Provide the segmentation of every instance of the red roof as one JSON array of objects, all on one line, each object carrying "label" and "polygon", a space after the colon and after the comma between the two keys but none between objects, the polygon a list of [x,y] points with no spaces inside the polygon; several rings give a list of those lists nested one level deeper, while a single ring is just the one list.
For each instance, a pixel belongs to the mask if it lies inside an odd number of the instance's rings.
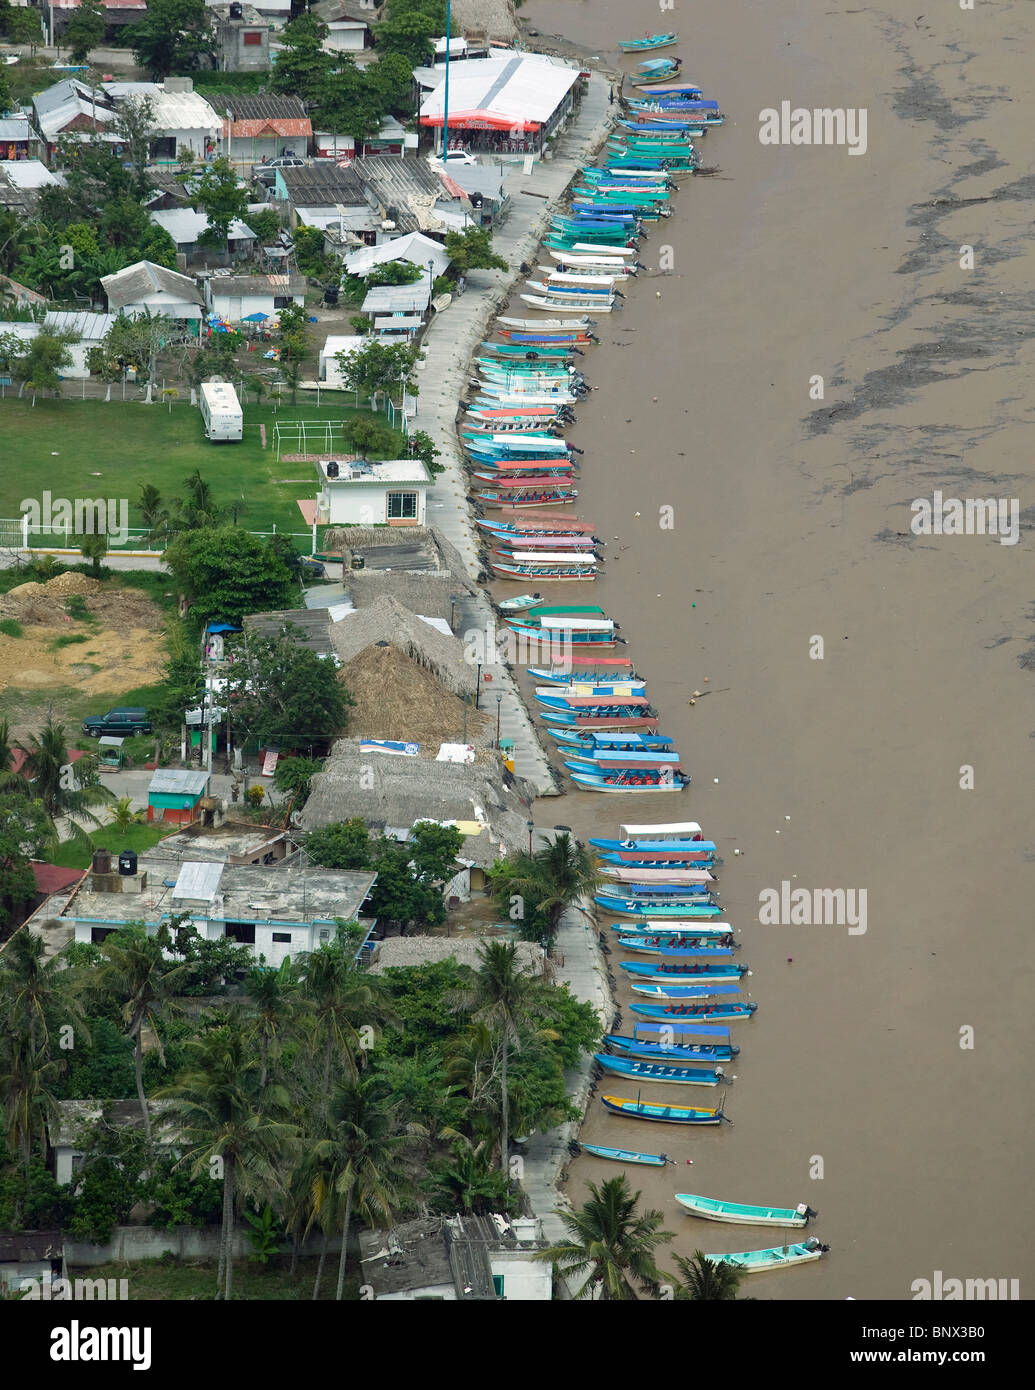
[{"label": "red roof", "polygon": [[223,124],[223,135],[225,139],[228,133],[235,138],[251,138],[269,134],[273,134],[283,137],[297,136],[312,137],[312,126],[309,118],[259,118],[235,120],[231,123],[225,118]]},{"label": "red roof", "polygon": [[[17,774],[22,773],[26,759],[26,754],[21,748],[12,749],[10,771]],[[69,763],[74,763],[85,755],[82,750],[68,750],[67,755]]]},{"label": "red roof", "polygon": [[76,885],[85,875],[86,870],[64,868],[48,863],[31,862],[31,867],[36,883],[37,891],[42,894],[49,894],[62,891]]}]

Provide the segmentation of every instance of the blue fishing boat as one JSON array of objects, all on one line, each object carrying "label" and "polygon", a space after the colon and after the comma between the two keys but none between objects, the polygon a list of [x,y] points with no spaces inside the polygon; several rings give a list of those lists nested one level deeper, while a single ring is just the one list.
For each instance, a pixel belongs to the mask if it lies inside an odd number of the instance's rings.
[{"label": "blue fishing boat", "polygon": [[678,41],[678,36],[674,33],[664,33],[651,35],[629,40],[618,40],[618,47],[624,53],[636,53],[644,51],[652,51],[675,45]]},{"label": "blue fishing boat", "polygon": [[703,89],[696,85],[682,79],[674,79],[644,86],[640,88],[646,98],[673,96],[681,96],[693,99],[699,99],[703,97]]},{"label": "blue fishing boat", "polygon": [[819,1214],[802,1202],[795,1209],[736,1203],[690,1194],[677,1194],[675,1199],[691,1213],[704,1219],[737,1224],[800,1228],[806,1227],[809,1219]]},{"label": "blue fishing boat", "polygon": [[596,848],[617,852],[639,849],[661,851],[681,850],[692,851],[707,845],[714,850],[714,843],[695,839],[682,839],[676,838],[655,840],[639,837],[623,840],[617,839],[591,838],[588,843]]},{"label": "blue fishing boat", "polygon": [[691,984],[700,979],[715,981],[735,981],[748,972],[748,966],[730,961],[726,964],[697,964],[689,961],[660,964],[653,962],[622,962],[620,968],[635,977],[653,980],[660,979],[669,981],[674,984]]},{"label": "blue fishing boat", "polygon": [[615,1161],[637,1164],[663,1167],[676,1162],[663,1154],[652,1154],[626,1150],[591,1144],[582,1143],[580,1147],[585,1152],[598,1157]]},{"label": "blue fishing boat", "polygon": [[[565,743],[565,750],[593,755],[597,753],[639,751],[669,751],[674,741],[670,736],[643,734],[611,734],[601,733],[571,736],[570,731],[557,731],[559,738]],[[582,680],[587,678],[573,675],[571,680]]]},{"label": "blue fishing boat", "polygon": [[655,80],[673,79],[681,74],[682,62],[678,56],[667,57],[644,60],[637,65],[637,74],[642,76],[645,80]]},{"label": "blue fishing boat", "polygon": [[[713,1063],[733,1060],[740,1052],[739,1047],[729,1043],[701,1044],[682,1044],[645,1041],[638,1037],[632,1038],[612,1034],[604,1037],[604,1043],[633,1058],[654,1059],[683,1062],[704,1062]],[[721,1028],[699,1030],[707,1033],[723,1034],[728,1039],[730,1030]]]},{"label": "blue fishing boat", "polygon": [[607,1073],[639,1081],[674,1084],[712,1086],[729,1081],[721,1069],[705,1069],[666,1065],[640,1060],[617,1057],[604,1053],[594,1054],[594,1059]]},{"label": "blue fishing boat", "polygon": [[652,1004],[630,1004],[630,1011],[644,1018],[659,1019],[692,1019],[705,1022],[718,1022],[727,1020],[750,1021],[757,1009],[757,1002],[745,1003],[694,1004],[690,1003]]},{"label": "blue fishing boat", "polygon": [[669,867],[682,867],[697,866],[708,868],[718,866],[718,856],[712,850],[697,854],[676,855],[674,852],[664,857],[652,855],[645,851],[625,851],[623,852],[602,852],[597,855],[601,862],[608,865],[623,865],[627,867],[641,869],[645,868],[662,869]]},{"label": "blue fishing boat", "polygon": [[690,778],[668,768],[660,770],[626,768],[609,771],[581,770],[566,764],[573,782],[584,790],[607,794],[655,794],[684,791],[690,783]]},{"label": "blue fishing boat", "polygon": [[650,1104],[622,1097],[603,1095],[600,1100],[610,1112],[631,1118],[661,1122],[691,1125],[717,1125],[729,1118],[724,1115],[722,1107],[696,1108]]},{"label": "blue fishing boat", "polygon": [[634,937],[618,936],[618,945],[623,949],[642,954],[650,954],[664,961],[678,961],[696,958],[722,960],[732,958],[734,948],[729,945],[718,945],[712,940],[705,938],[698,940],[691,938],[671,938],[682,943],[678,946],[663,947],[656,945],[643,945]]}]

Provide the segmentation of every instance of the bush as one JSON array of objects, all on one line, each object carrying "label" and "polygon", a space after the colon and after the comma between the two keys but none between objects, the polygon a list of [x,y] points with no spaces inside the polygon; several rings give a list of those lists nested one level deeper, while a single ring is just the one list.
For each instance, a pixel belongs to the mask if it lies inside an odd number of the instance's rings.
[{"label": "bush", "polygon": [[16,621],[12,619],[4,619],[0,621],[0,634],[13,638],[20,638],[23,634],[23,630],[20,624]]}]

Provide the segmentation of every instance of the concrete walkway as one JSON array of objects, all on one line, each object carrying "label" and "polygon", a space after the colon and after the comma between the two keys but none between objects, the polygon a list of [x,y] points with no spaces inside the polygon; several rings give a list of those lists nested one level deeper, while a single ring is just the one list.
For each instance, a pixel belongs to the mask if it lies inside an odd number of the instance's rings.
[{"label": "concrete walkway", "polygon": [[[596,1010],[603,1030],[609,1028],[615,1009],[603,956],[600,951],[595,920],[587,909],[575,906],[563,915],[557,937],[555,969],[557,984],[567,984],[575,998],[591,1003]],[[544,1237],[552,1243],[566,1239],[566,1229],[554,1209],[571,1205],[557,1189],[558,1178],[571,1160],[567,1145],[578,1135],[581,1120],[567,1122],[543,1134],[537,1134],[523,1147],[524,1167],[521,1185],[527,1194],[532,1211],[541,1220]],[[590,1101],[591,1072],[594,1064],[589,1054],[584,1054],[578,1069],[565,1074],[568,1095],[583,1114]]]},{"label": "concrete walkway", "polygon": [[[536,261],[536,249],[574,176],[592,159],[610,129],[612,118],[608,81],[594,73],[574,121],[555,143],[553,158],[537,162],[528,176],[515,164],[504,185],[512,203],[505,219],[493,235],[493,249],[509,263],[509,271],[470,270],[465,293],[434,318],[425,335],[423,359],[416,366],[419,383],[416,424],[433,438],[445,469],[428,493],[427,519],[453,542],[474,579],[483,569],[478,555],[482,545],[467,498],[468,483],[456,428],[458,412],[471,375],[471,362],[481,341],[488,336],[490,320],[502,309],[521,274],[521,263]],[[501,738],[514,740],[515,773],[535,785],[540,796],[560,794],[557,779],[544,753],[535,726],[505,665],[490,661],[483,666],[484,705],[492,713],[496,693],[504,694],[500,708]],[[489,596],[483,594],[460,605],[456,634],[490,631],[495,620]]]}]

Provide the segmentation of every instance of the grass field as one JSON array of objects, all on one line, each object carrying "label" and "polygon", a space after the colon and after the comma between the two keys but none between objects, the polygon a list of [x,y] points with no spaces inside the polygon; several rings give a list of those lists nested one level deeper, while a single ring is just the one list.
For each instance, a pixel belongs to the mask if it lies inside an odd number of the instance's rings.
[{"label": "grass field", "polygon": [[[238,444],[214,445],[205,440],[200,411],[181,403],[170,409],[160,404],[37,399],[36,405],[8,398],[0,402],[0,518],[19,518],[22,499],[41,498],[45,489],[55,498],[127,498],[130,529],[141,525],[139,498],[142,484],[152,483],[169,502],[177,495],[185,478],[198,468],[209,483],[218,505],[241,504],[238,525],[253,531],[306,532],[296,501],[317,496],[317,480],[314,465],[277,461],[272,432],[275,420],[338,421],[366,413],[332,403],[293,406],[249,405],[244,408],[244,440]],[[284,452],[324,452],[323,441],[304,450],[285,445]],[[266,425],[267,449],[262,449],[261,426]],[[400,433],[399,456],[405,453],[405,440]],[[387,428],[383,414],[377,419]]]},{"label": "grass field", "polygon": [[[94,848],[104,848],[116,854],[128,848],[140,854],[152,848],[163,838],[175,832],[175,828],[165,824],[158,826],[143,823],[131,825],[123,831],[112,825],[105,825],[89,834]],[[63,841],[49,861],[61,867],[79,869],[87,869],[91,862],[92,851],[74,841]],[[93,812],[103,821],[106,813],[105,807],[96,807]]]}]

